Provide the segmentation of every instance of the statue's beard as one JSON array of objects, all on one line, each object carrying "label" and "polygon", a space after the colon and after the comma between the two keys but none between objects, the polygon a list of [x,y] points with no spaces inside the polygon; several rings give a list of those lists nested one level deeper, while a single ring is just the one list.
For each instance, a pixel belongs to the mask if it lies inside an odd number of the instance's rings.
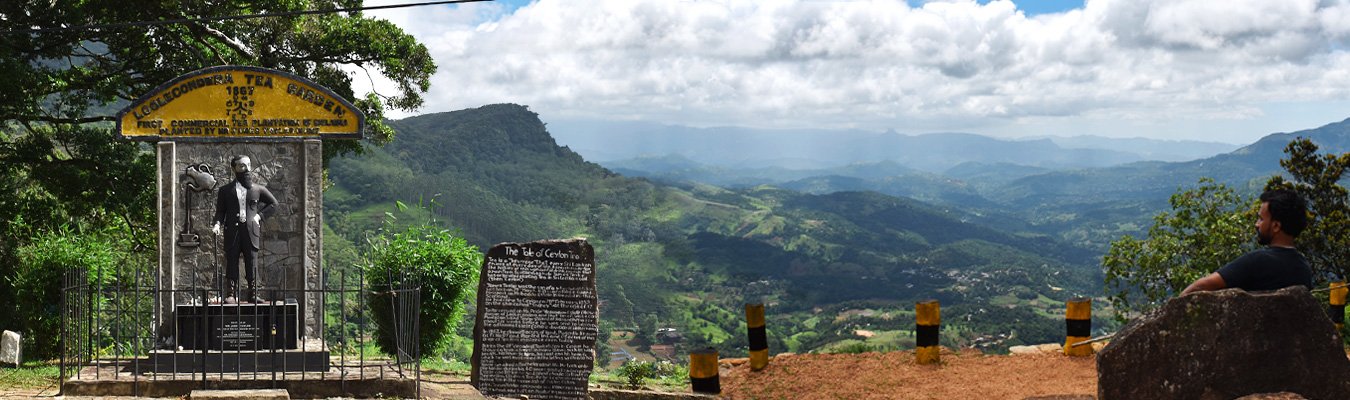
[{"label": "statue's beard", "polygon": [[247,172],[241,173],[236,173],[236,180],[245,188],[251,189],[252,185],[252,174]]}]

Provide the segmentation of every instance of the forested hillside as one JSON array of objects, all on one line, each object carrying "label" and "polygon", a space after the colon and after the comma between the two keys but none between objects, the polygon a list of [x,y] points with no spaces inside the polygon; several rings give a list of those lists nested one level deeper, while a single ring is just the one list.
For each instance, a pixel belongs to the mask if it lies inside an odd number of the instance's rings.
[{"label": "forested hillside", "polygon": [[[1335,154],[1350,150],[1350,120],[1295,132],[1270,134],[1257,142],[1223,154],[1182,162],[1144,161],[1102,168],[1048,168],[1031,165],[987,161],[962,163],[941,172],[916,171],[890,162],[859,164],[843,168],[792,170],[779,168],[735,169],[712,167],[675,156],[650,157],[605,163],[624,173],[669,183],[698,182],[734,187],[767,184],[809,193],[824,194],[846,191],[870,191],[916,199],[965,214],[960,218],[1006,231],[1050,236],[1102,254],[1110,242],[1124,235],[1139,235],[1146,229],[1152,216],[1168,207],[1167,198],[1180,188],[1193,187],[1204,176],[1250,195],[1260,190],[1269,176],[1282,172],[1279,164],[1285,145],[1295,138],[1304,136],[1320,146],[1323,152]],[[1138,145],[1124,139],[1121,145]],[[1079,141],[1101,140],[1083,137]]]},{"label": "forested hillside", "polygon": [[987,343],[992,350],[1014,344],[1057,341],[1064,322],[1053,314],[1065,297],[1099,294],[1100,277],[1093,254],[1044,235],[1013,234],[964,219],[969,213],[873,192],[844,192],[816,195],[765,186],[731,190],[703,184],[664,185],[617,175],[556,144],[537,115],[519,105],[493,105],[474,109],[420,116],[390,123],[399,135],[384,148],[368,148],[363,155],[333,159],[330,166],[331,187],[325,194],[325,220],[336,234],[324,241],[330,255],[363,240],[387,218],[426,218],[424,210],[396,213],[393,201],[437,203],[429,212],[482,248],[500,242],[584,236],[596,247],[602,319],[618,326],[671,327],[685,332],[683,346],[715,345],[727,354],[744,354],[742,304],[762,301],[769,305],[771,342],[782,350],[805,351],[838,345],[854,338],[856,329],[891,333],[875,346],[912,346],[912,302],[933,297],[943,301],[947,338],[955,344]]}]

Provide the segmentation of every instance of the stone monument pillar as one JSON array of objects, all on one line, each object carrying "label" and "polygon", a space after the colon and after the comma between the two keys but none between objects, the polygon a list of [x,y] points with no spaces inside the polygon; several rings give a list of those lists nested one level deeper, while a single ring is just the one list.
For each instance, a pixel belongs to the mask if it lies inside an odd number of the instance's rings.
[{"label": "stone monument pillar", "polygon": [[[155,320],[161,345],[184,345],[175,335],[177,307],[214,307],[231,301],[225,293],[225,238],[212,232],[220,189],[236,179],[229,160],[237,155],[247,156],[251,160],[253,185],[263,185],[275,199],[275,207],[257,225],[257,295],[270,302],[293,300],[300,318],[299,336],[319,340],[323,331],[322,219],[322,139],[361,139],[365,116],[350,103],[321,86],[282,71],[242,66],[219,66],[195,71],[173,79],[133,102],[117,116],[119,135],[125,139],[157,142],[159,250]],[[249,326],[247,332],[261,332],[261,327]]]},{"label": "stone monument pillar", "polygon": [[268,300],[297,299],[304,322],[303,336],[318,338],[322,329],[321,270],[322,147],[317,138],[269,142],[186,142],[162,141],[158,143],[158,180],[160,184],[159,240],[160,260],[158,279],[160,290],[170,289],[161,294],[156,319],[161,325],[161,336],[171,335],[173,306],[201,303],[197,289],[208,288],[210,297],[207,301],[218,301],[222,292],[225,263],[223,245],[225,238],[210,232],[217,194],[216,188],[193,189],[188,167],[212,176],[217,185],[225,185],[234,179],[229,160],[236,155],[246,155],[252,158],[256,183],[264,185],[277,198],[277,210],[262,222],[257,270],[259,295]]}]

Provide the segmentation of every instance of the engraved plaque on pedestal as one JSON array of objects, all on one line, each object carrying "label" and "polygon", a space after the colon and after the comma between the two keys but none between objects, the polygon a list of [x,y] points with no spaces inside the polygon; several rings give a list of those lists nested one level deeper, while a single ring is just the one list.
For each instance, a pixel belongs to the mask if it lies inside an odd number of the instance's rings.
[{"label": "engraved plaque on pedestal", "polygon": [[296,299],[289,299],[283,304],[264,303],[256,304],[213,304],[205,306],[183,305],[176,307],[176,315],[179,346],[186,350],[197,350],[202,349],[240,351],[247,350],[298,349],[299,323],[300,315]]},{"label": "engraved plaque on pedestal", "polygon": [[532,399],[586,399],[588,378],[594,362],[593,346],[597,336],[598,311],[595,284],[594,250],[584,239],[497,244],[489,251],[484,261],[478,294],[472,377],[473,384],[486,396],[527,396]]}]

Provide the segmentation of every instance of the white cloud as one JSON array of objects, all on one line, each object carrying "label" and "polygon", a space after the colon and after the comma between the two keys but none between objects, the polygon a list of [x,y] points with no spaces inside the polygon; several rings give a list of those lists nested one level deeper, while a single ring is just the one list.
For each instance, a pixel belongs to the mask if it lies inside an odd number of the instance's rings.
[{"label": "white cloud", "polygon": [[509,13],[493,4],[370,12],[395,22],[419,38],[434,53],[439,69],[422,112],[440,112],[501,102],[524,103],[547,118],[637,119],[684,125],[738,125],[768,127],[851,127],[905,131],[958,130],[1034,134],[1038,121],[1105,120],[1126,121],[1119,126],[1156,126],[1157,121],[1236,121],[1263,117],[1263,104],[1344,100],[1350,95],[1350,59],[1343,47],[1350,38],[1350,5],[1345,1],[1092,0],[1079,10],[1029,17],[1005,0],[982,5],[972,1],[931,2],[915,9],[902,0],[788,2],[632,0],[561,1],[541,0]]}]

